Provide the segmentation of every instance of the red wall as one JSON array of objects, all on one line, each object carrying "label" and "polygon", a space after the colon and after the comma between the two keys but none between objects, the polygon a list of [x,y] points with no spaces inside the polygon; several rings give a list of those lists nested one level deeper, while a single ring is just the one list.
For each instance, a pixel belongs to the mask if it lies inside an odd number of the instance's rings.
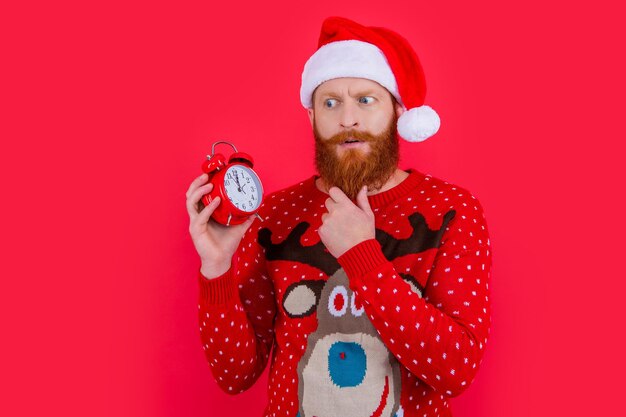
[{"label": "red wall", "polygon": [[403,144],[401,167],[413,167],[470,189],[483,203],[492,238],[494,261],[492,276],[493,327],[482,367],[474,384],[453,403],[455,416],[572,416],[618,414],[623,402],[617,395],[625,369],[618,341],[623,319],[623,205],[617,202],[623,189],[624,85],[622,13],[603,2],[441,2],[416,0],[388,2],[319,0],[314,2],[285,2],[279,7],[263,2],[185,2],[54,3],[2,6],[3,108],[2,159],[3,196],[2,327],[3,337],[1,415],[182,416],[260,416],[265,402],[265,377],[249,392],[233,398],[221,393],[211,378],[198,337],[196,275],[199,262],[189,237],[184,194],[214,140],[230,140],[254,156],[268,192],[313,175],[313,142],[307,115],[298,102],[299,82],[304,61],[314,52],[321,22],[327,15],[342,15],[367,24],[391,27],[409,39],[423,62],[429,90],[425,101],[439,112],[443,123],[439,134],[422,144]]}]

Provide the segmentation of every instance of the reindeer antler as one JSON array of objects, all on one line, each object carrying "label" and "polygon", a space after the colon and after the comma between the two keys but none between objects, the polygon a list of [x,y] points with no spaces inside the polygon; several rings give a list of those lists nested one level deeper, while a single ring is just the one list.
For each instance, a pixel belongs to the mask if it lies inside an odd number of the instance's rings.
[{"label": "reindeer antler", "polygon": [[317,268],[330,276],[342,267],[337,261],[327,250],[322,242],[320,241],[314,245],[308,246],[302,245],[300,241],[302,236],[309,227],[309,223],[303,222],[297,225],[289,234],[283,242],[278,244],[273,244],[271,238],[272,232],[266,228],[261,229],[258,234],[258,240],[260,244],[266,248],[266,260],[286,260],[300,262]]},{"label": "reindeer antler", "polygon": [[381,244],[385,257],[390,261],[396,258],[409,254],[419,253],[439,246],[442,236],[448,223],[454,218],[456,211],[451,209],[444,216],[442,226],[438,229],[433,230],[429,228],[423,215],[418,212],[411,214],[408,218],[413,230],[411,235],[404,239],[397,239],[381,229],[376,229],[376,238]]}]

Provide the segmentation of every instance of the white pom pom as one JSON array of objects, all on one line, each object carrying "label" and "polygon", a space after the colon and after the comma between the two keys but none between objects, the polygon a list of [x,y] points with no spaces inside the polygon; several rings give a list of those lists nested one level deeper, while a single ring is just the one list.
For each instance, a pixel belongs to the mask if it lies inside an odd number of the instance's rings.
[{"label": "white pom pom", "polygon": [[420,142],[425,140],[434,135],[438,130],[440,126],[440,119],[437,113],[430,107],[426,105],[422,105],[422,106],[410,109],[403,113],[398,120],[397,126],[398,132],[402,138],[410,142]]}]

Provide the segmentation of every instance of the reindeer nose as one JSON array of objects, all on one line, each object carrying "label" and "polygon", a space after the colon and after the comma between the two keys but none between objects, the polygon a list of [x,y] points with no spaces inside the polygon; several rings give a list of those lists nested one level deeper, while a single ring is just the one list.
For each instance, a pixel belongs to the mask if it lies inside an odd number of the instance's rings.
[{"label": "reindeer nose", "polygon": [[353,342],[335,342],[330,348],[328,354],[328,360],[330,376],[333,383],[340,387],[352,387],[360,385],[365,377],[367,360],[365,352],[361,345]]}]

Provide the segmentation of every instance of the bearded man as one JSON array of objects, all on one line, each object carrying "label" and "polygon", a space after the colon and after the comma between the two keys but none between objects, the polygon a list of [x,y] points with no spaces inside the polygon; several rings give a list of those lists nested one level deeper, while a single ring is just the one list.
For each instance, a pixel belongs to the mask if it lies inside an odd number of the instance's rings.
[{"label": "bearded man", "polygon": [[415,169],[399,169],[399,138],[414,142],[424,141],[439,129],[439,116],[424,103],[425,81],[418,57],[405,39],[389,29],[364,26],[345,18],[333,17],[324,20],[318,48],[304,66],[300,97],[310,119],[315,140],[315,160],[318,173],[290,187],[270,194],[258,211],[263,223],[253,216],[241,225],[225,227],[210,219],[219,198],[198,212],[196,203],[213,188],[205,174],[193,180],[187,193],[190,233],[201,260],[198,277],[200,287],[199,318],[203,348],[215,380],[224,391],[233,395],[245,391],[258,379],[272,355],[265,416],[366,416],[452,416],[449,399],[464,391],[473,380],[481,362],[489,330],[490,310],[488,291],[491,263],[491,247],[483,210],[478,200],[467,190]]}]

